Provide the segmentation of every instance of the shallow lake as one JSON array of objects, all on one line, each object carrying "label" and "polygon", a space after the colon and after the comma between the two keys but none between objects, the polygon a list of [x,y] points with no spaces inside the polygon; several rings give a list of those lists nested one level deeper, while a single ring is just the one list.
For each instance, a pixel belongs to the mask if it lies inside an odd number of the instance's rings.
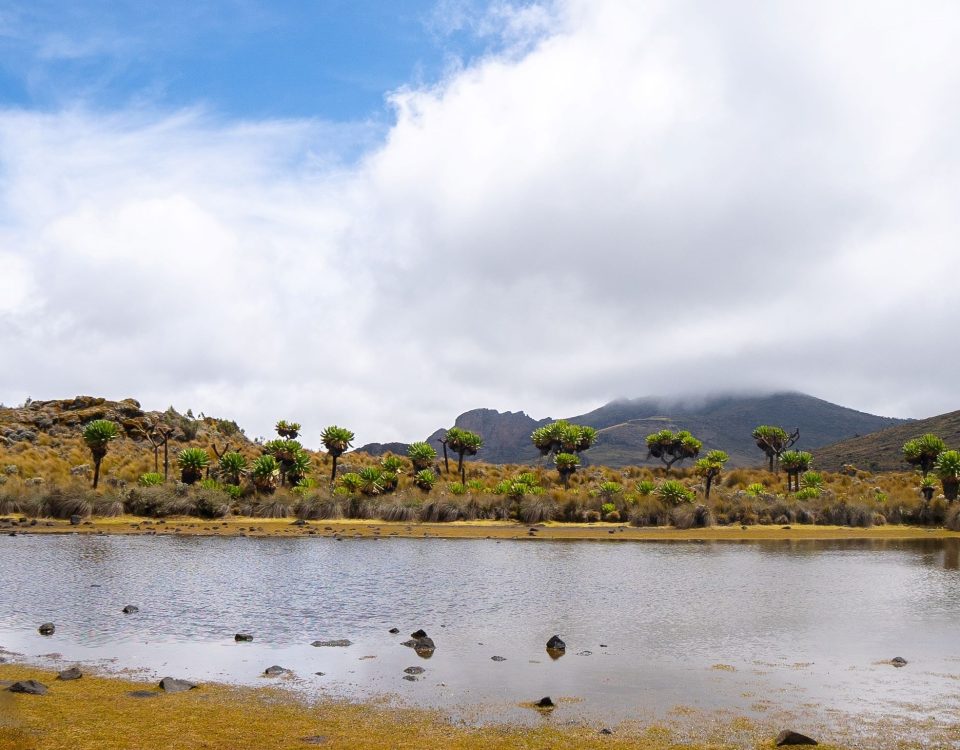
[{"label": "shallow lake", "polygon": [[[481,706],[467,720],[532,715],[516,704],[546,695],[577,700],[560,704],[557,715],[597,716],[609,721],[660,717],[679,707],[761,716],[836,718],[957,721],[960,711],[960,549],[959,540],[732,543],[644,543],[375,539],[164,538],[135,536],[39,536],[0,537],[0,645],[17,659],[56,664],[77,662],[109,669],[143,669],[147,674],[258,685],[280,683],[296,690],[358,698],[393,694],[404,702],[452,709],[466,719],[468,706]],[[417,628],[424,628],[438,647],[426,660],[400,644]],[[567,654],[554,661],[543,648],[553,633],[566,640]],[[274,663],[293,670],[293,677],[270,680],[262,672]],[[351,639],[349,647],[311,647],[313,640]],[[39,636],[37,626],[49,620],[57,624],[54,636]],[[403,680],[405,667],[424,667],[418,681]],[[253,643],[234,643],[236,632],[253,633]],[[899,670],[888,663],[897,655],[910,662]],[[133,615],[120,613],[127,603],[141,608]]]}]

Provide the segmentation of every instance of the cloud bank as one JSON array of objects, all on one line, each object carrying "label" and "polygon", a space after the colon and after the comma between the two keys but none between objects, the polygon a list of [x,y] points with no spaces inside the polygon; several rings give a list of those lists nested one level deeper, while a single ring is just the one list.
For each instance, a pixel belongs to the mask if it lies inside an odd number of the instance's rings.
[{"label": "cloud bank", "polygon": [[0,111],[0,397],[7,402],[94,393],[237,418],[251,435],[268,434],[277,417],[301,420],[308,444],[330,422],[354,427],[360,441],[420,438],[466,409],[482,405],[557,417],[581,412],[612,397],[791,387],[879,414],[921,416],[958,408],[953,374],[960,363],[953,323],[960,258],[960,152],[956,146],[959,7],[949,2],[732,3],[570,0],[491,7],[478,34],[501,33],[500,50],[432,85],[392,92],[396,123],[358,158],[343,158],[372,137],[366,126],[313,120],[228,122],[205,111]]}]

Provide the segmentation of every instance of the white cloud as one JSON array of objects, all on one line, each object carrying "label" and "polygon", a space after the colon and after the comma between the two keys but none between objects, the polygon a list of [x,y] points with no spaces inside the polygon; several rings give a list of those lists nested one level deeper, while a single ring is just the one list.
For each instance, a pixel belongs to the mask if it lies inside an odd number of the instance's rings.
[{"label": "white cloud", "polygon": [[395,92],[396,122],[381,144],[352,166],[336,160],[353,131],[314,121],[222,123],[198,113],[6,112],[0,116],[0,268],[0,350],[15,367],[0,368],[2,400],[101,393],[237,417],[251,434],[265,434],[279,416],[303,421],[309,443],[331,421],[353,426],[360,441],[418,438],[472,406],[523,409],[538,416],[574,414],[610,397],[738,388],[796,388],[864,409],[920,416],[957,407],[952,373],[960,362],[950,321],[960,258],[956,250],[960,154],[955,146],[958,9],[951,3],[734,3],[571,0],[556,3],[492,4],[481,22],[497,24],[508,49],[451,74],[441,85]]}]

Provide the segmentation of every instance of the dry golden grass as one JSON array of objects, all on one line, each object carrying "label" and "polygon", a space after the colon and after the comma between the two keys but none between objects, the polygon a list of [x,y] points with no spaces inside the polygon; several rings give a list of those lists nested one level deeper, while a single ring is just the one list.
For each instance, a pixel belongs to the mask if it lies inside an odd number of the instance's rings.
[{"label": "dry golden grass", "polygon": [[154,686],[119,679],[87,676],[72,682],[57,682],[52,673],[23,666],[0,665],[0,680],[37,679],[51,688],[47,696],[15,695],[0,691],[0,750],[135,750],[159,748],[166,750],[242,750],[249,749],[298,750],[315,746],[364,750],[447,748],[454,750],[505,748],[571,750],[582,748],[653,750],[724,750],[743,747],[745,733],[750,747],[772,747],[771,734],[740,718],[725,723],[703,722],[705,729],[689,742],[689,726],[680,740],[671,729],[660,725],[618,727],[614,735],[599,735],[597,726],[569,725],[557,716],[546,716],[534,727],[494,726],[471,728],[450,723],[439,713],[333,701],[314,703],[301,701],[274,689],[247,689],[208,684],[186,693],[160,694],[152,698],[134,698],[128,694],[134,690],[155,690]]}]

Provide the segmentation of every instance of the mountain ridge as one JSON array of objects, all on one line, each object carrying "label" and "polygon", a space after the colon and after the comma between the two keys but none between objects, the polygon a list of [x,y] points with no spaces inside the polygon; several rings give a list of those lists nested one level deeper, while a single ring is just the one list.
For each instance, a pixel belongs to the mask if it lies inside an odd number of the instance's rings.
[{"label": "mountain ridge", "polygon": [[[618,466],[647,464],[645,436],[660,429],[687,429],[704,442],[704,450],[721,449],[730,454],[730,466],[755,466],[763,464],[763,457],[750,435],[758,424],[775,424],[791,430],[801,429],[797,448],[813,450],[835,442],[910,422],[906,420],[869,414],[798,392],[783,392],[750,395],[722,394],[686,401],[674,398],[647,397],[632,399],[617,399],[582,415],[565,417],[569,421],[594,427],[600,432],[597,445],[582,455],[585,463]],[[476,459],[491,463],[535,463],[540,456],[530,441],[530,433],[538,427],[556,421],[552,418],[536,419],[523,412],[502,412],[487,408],[468,410],[457,417],[453,426],[478,432],[485,441]],[[425,439],[436,448],[446,429],[441,427]],[[377,444],[368,444],[356,449],[378,455]]]}]

